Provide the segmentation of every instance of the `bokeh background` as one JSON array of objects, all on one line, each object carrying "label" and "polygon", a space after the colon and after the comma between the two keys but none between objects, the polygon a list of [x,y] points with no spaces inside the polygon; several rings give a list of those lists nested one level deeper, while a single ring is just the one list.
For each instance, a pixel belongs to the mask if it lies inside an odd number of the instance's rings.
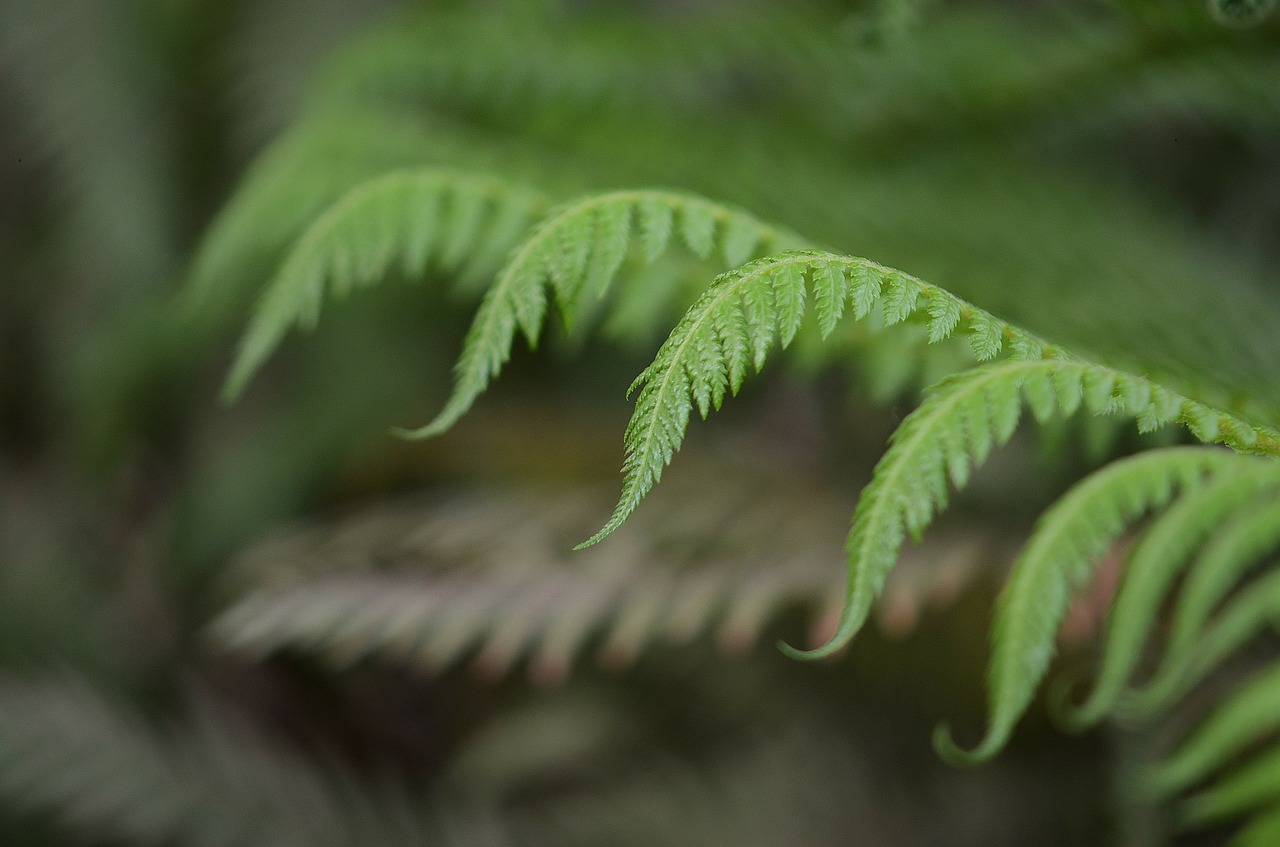
[{"label": "bokeh background", "polygon": [[[428,420],[446,399],[453,363],[485,280],[391,278],[327,309],[314,333],[294,333],[234,405],[219,392],[256,298],[309,221],[356,183],[392,168],[436,164],[532,183],[559,199],[617,187],[672,186],[733,203],[827,245],[909,271],[1052,339],[1273,423],[1280,418],[1280,21],[1267,2],[1176,0],[794,2],[393,2],[389,0],[0,0],[0,843],[20,845],[572,845],[970,845],[1223,844],[1228,832],[1175,832],[1169,812],[1126,797],[1127,776],[1168,727],[1063,736],[1036,710],[1007,754],[975,772],[943,766],[928,743],[939,719],[978,732],[990,604],[1010,553],[1040,509],[1089,467],[1154,439],[1101,423],[1024,433],[986,467],[939,530],[906,555],[867,633],[841,658],[815,666],[784,659],[771,643],[817,640],[839,607],[843,539],[859,488],[922,384],[953,366],[945,353],[921,355],[912,338],[855,353],[859,338],[801,351],[702,426],[637,519],[603,546],[572,555],[612,507],[630,382],[715,267],[675,259],[639,273],[613,320],[551,335],[535,355],[519,344],[508,374],[450,435],[410,445],[387,430]],[[1106,585],[1072,611],[1062,664],[1087,668]]]}]

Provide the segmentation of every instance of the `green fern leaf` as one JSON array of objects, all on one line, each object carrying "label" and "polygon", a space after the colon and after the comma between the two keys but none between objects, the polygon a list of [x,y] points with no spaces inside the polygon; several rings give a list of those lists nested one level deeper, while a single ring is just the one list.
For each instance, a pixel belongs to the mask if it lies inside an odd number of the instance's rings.
[{"label": "green fern leaf", "polygon": [[673,230],[675,211],[672,204],[659,196],[648,195],[637,198],[635,205],[643,253],[646,262],[652,262],[666,251]]},{"label": "green fern leaf", "polygon": [[[1180,804],[1179,817],[1185,825],[1194,826],[1208,824],[1241,816],[1265,806],[1273,806],[1280,795],[1280,748],[1273,748],[1248,761],[1238,769],[1209,788],[1189,797]],[[1280,816],[1272,814],[1252,823],[1246,830],[1256,832],[1266,826],[1279,835]],[[1239,843],[1274,844],[1276,840],[1258,841],[1256,834],[1251,838],[1242,834]],[[1272,823],[1263,824],[1269,817]]]},{"label": "green fern leaf", "polygon": [[[1280,470],[1273,462],[1237,457],[1237,461],[1218,470],[1210,482],[1184,494],[1150,527],[1125,564],[1124,577],[1109,614],[1113,622],[1109,630],[1096,686],[1084,704],[1064,711],[1061,716],[1072,728],[1083,729],[1104,718],[1112,709],[1140,660],[1142,650],[1167,592],[1186,565],[1188,557],[1219,528],[1224,520],[1262,492],[1280,485]],[[1222,570],[1228,587],[1237,569]],[[1196,590],[1197,595],[1208,599],[1209,591]]]},{"label": "green fern leaf", "polygon": [[844,268],[834,263],[827,263],[816,268],[813,273],[815,308],[819,318],[820,331],[824,338],[830,335],[843,315],[849,295],[850,285]]},{"label": "green fern leaf", "polygon": [[714,211],[708,206],[700,204],[686,204],[681,209],[681,232],[685,244],[693,254],[703,259],[709,258],[715,248],[716,221]]},{"label": "green fern leaf", "polygon": [[1272,667],[1250,681],[1213,712],[1178,748],[1169,758],[1153,767],[1144,779],[1148,788],[1156,797],[1166,797],[1187,789],[1230,761],[1261,736],[1280,728],[1280,712],[1275,705],[1280,699],[1280,667]]},{"label": "green fern leaf", "polygon": [[1130,694],[1125,703],[1126,712],[1147,716],[1164,707],[1196,680],[1191,669],[1204,661],[1196,658],[1206,650],[1203,641],[1205,627],[1215,606],[1225,597],[1244,572],[1261,556],[1280,546],[1280,503],[1273,500],[1280,485],[1280,469],[1268,467],[1237,478],[1235,483],[1243,496],[1269,495],[1272,499],[1243,512],[1211,539],[1186,579],[1175,609],[1163,661],[1148,683]]},{"label": "green fern leaf", "polygon": [[[1208,626],[1196,634],[1195,644],[1175,655],[1169,655],[1156,682],[1161,686],[1145,692],[1145,699],[1138,704],[1147,710],[1165,705],[1169,700],[1187,690],[1223,661],[1272,625],[1280,611],[1280,571],[1274,571],[1243,588]],[[1273,521],[1269,548],[1273,547],[1280,533],[1275,528],[1276,508],[1261,514]],[[1239,570],[1243,564],[1253,564],[1254,558],[1246,558],[1232,563],[1232,570]]]},{"label": "green fern leaf", "polygon": [[[487,225],[505,204],[525,214],[546,203],[538,192],[487,177],[434,169],[422,169],[390,173],[357,186],[320,216],[299,240],[266,290],[244,337],[225,389],[227,399],[237,396],[291,327],[314,325],[326,295],[339,300],[358,287],[379,281],[398,263],[411,273],[421,273],[432,258],[445,268],[458,269],[485,236]],[[488,244],[487,255],[492,256],[496,245]]]},{"label": "green fern leaf", "polygon": [[[396,430],[403,438],[426,438],[445,432],[468,410],[509,358],[517,325],[532,347],[541,332],[548,292],[556,299],[565,322],[571,324],[581,308],[579,294],[586,289],[596,298],[604,295],[623,267],[633,236],[639,243],[640,261],[652,264],[667,251],[678,221],[682,239],[695,255],[711,256],[716,246],[737,251],[749,239],[760,251],[799,244],[799,237],[760,222],[744,212],[688,194],[645,190],[592,195],[562,206],[550,213],[512,256],[485,297],[466,338],[457,367],[455,389],[437,419],[417,430]],[[733,236],[733,247],[725,240]]]},{"label": "green fern leaf", "polygon": [[981,313],[976,313],[970,317],[970,330],[969,335],[972,352],[979,361],[987,361],[998,355],[1001,351],[1003,342],[1002,333],[1002,324],[991,316]]},{"label": "green fern leaf", "polygon": [[792,251],[753,262],[719,276],[686,314],[659,351],[652,365],[635,381],[631,390],[640,389],[636,409],[626,432],[627,456],[624,462],[624,490],[608,524],[581,546],[597,543],[620,525],[657,481],[683,437],[692,401],[705,416],[727,389],[736,392],[741,375],[740,350],[749,346],[752,363],[759,371],[774,343],[790,344],[803,317],[809,284],[813,285],[817,320],[821,328],[834,327],[846,304],[835,295],[846,291],[856,317],[868,317],[877,304],[885,301],[899,323],[907,318],[921,300],[953,299],[956,311],[967,320],[982,312],[921,281],[862,259],[815,251]]},{"label": "green fern leaf", "polygon": [[934,742],[943,758],[959,763],[976,763],[990,758],[1004,745],[1048,668],[1058,630],[1072,591],[1086,582],[1098,557],[1117,539],[1125,527],[1148,509],[1167,503],[1177,489],[1195,485],[1207,473],[1239,460],[1234,454],[1209,448],[1184,447],[1155,450],[1112,463],[1084,480],[1055,503],[1040,521],[1014,566],[998,602],[992,633],[993,650],[989,673],[990,707],[987,734],[971,752],[956,747],[946,726],[939,726]]},{"label": "green fern leaf", "polygon": [[861,628],[908,534],[918,538],[937,510],[945,508],[948,493],[947,480],[966,482],[973,464],[981,464],[993,446],[1006,442],[1014,430],[1021,412],[1020,375],[1031,371],[1036,365],[1019,362],[968,371],[943,381],[893,434],[890,449],[876,466],[872,480],[861,495],[846,546],[850,570],[847,602],[836,633],[825,647],[802,655],[820,657],[841,648]]},{"label": "green fern leaf", "polygon": [[887,280],[888,290],[885,295],[883,304],[885,325],[889,326],[906,321],[912,314],[918,301],[920,293],[920,285],[917,281],[897,273],[890,273]]},{"label": "green fern leaf", "polygon": [[[777,320],[798,314],[794,307],[780,314],[776,301],[778,290],[792,297],[819,268],[835,264],[847,270],[853,282],[850,289],[855,318],[868,316],[877,304],[885,308],[885,323],[905,321],[921,300],[953,299],[963,321],[970,322],[989,350],[990,326],[999,326],[1014,359],[1037,360],[1046,355],[1065,355],[1028,333],[1008,325],[937,288],[868,261],[816,251],[794,251],[763,259],[721,275],[689,310],[631,389],[640,388],[636,409],[626,432],[623,492],[607,524],[580,547],[597,543],[621,525],[658,480],[682,440],[693,401],[704,416],[716,405],[732,368],[725,368],[724,350],[738,348],[725,342],[735,326],[744,328],[758,370],[778,330]],[[1046,392],[1067,388],[1060,402],[1073,411],[1081,399],[1093,414],[1123,413],[1133,417],[1166,418],[1168,406],[1176,399],[1180,411],[1200,412],[1191,401],[1168,392],[1154,394],[1149,380],[1101,366],[1054,358],[1055,365],[1020,370],[1018,379],[1028,378],[1037,416],[1047,417],[1051,411]],[[1218,438],[1239,450],[1280,451],[1280,439],[1274,434],[1220,414]],[[911,500],[922,488],[898,494],[909,509],[928,515],[945,500],[945,487],[930,500]],[[984,456],[991,444],[980,410],[970,410],[974,431],[974,456]],[[834,650],[859,627],[869,605],[869,596],[842,625],[841,636],[824,650]],[[819,325],[834,323],[833,310],[818,313]],[[932,305],[934,312],[945,315],[954,309]],[[893,538],[892,522],[886,522],[885,538]],[[1012,427],[1020,410],[1020,402],[1013,409]]]}]

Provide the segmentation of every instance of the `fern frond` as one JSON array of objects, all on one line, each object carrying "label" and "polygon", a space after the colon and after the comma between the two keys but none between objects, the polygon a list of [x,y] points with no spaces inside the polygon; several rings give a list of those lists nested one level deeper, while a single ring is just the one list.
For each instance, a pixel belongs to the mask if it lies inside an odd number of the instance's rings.
[{"label": "fern frond", "polygon": [[[886,326],[900,323],[919,313],[935,343],[964,327],[978,356],[991,357],[1007,346],[1013,361],[981,367],[945,380],[899,428],[861,498],[847,546],[851,569],[846,604],[836,635],[823,647],[802,655],[824,656],[841,647],[860,629],[908,532],[917,537],[946,503],[949,482],[963,487],[973,466],[1012,434],[1025,400],[1039,421],[1047,421],[1060,410],[1068,415],[1082,405],[1094,414],[1124,413],[1137,419],[1142,432],[1178,420],[1204,441],[1221,441],[1239,450],[1275,452],[1280,445],[1274,433],[1214,411],[1142,378],[1076,359],[930,285],[866,261],[805,250],[763,259],[719,277],[685,316],[635,385],[642,387],[627,434],[623,492],[613,516],[584,546],[596,543],[622,524],[658,479],[678,447],[695,404],[704,416],[740,387],[749,365],[760,368],[775,341],[786,346],[799,328],[812,280],[820,325],[831,328],[839,317],[834,303],[847,303],[857,319],[877,308]],[[1104,476],[1049,514],[1014,574],[998,616],[992,668],[992,728],[976,750],[967,754],[952,744],[944,727],[937,736],[939,748],[951,759],[974,761],[992,756],[1003,744],[1046,669],[1058,623],[1065,612],[1069,588],[1083,580],[1103,544],[1137,515],[1123,507],[1128,497],[1139,511],[1171,495],[1176,477],[1170,467],[1201,473],[1215,464],[1242,461],[1231,454],[1196,449],[1173,461],[1160,452],[1128,475]],[[1080,545],[1078,534],[1087,524],[1095,535],[1091,545]]]},{"label": "fern frond", "polygon": [[454,391],[436,419],[419,429],[399,431],[403,437],[417,439],[442,434],[464,415],[509,358],[517,332],[522,333],[531,346],[537,345],[549,303],[553,298],[565,323],[571,325],[585,302],[604,296],[635,246],[639,262],[653,263],[668,250],[675,234],[692,255],[734,266],[757,254],[799,245],[800,237],[760,222],[746,212],[689,194],[651,190],[639,190],[593,195],[569,203],[550,213],[529,238],[521,244],[489,290],[466,337],[457,367]]},{"label": "fern frond", "polygon": [[[1016,562],[999,599],[992,631],[993,650],[989,672],[990,707],[987,734],[971,752],[957,748],[945,726],[940,727],[934,739],[941,754],[952,761],[969,763],[987,760],[1003,747],[1046,672],[1054,649],[1055,637],[1073,590],[1086,582],[1098,557],[1115,542],[1128,525],[1148,510],[1161,508],[1180,489],[1195,488],[1207,474],[1246,460],[1242,457],[1212,448],[1182,447],[1151,451],[1113,463],[1092,474],[1057,501],[1038,522],[1032,536]],[[1119,626],[1127,626],[1131,621],[1119,619]]]},{"label": "fern frond", "polygon": [[759,369],[776,338],[785,346],[799,328],[811,278],[820,325],[830,328],[839,317],[835,304],[848,302],[855,318],[865,318],[877,307],[885,325],[903,322],[918,311],[933,341],[941,341],[963,326],[977,358],[990,358],[1006,346],[1016,361],[971,372],[946,383],[903,423],[861,500],[847,547],[850,559],[849,602],[836,636],[827,646],[808,655],[823,656],[841,647],[861,626],[906,533],[919,534],[946,500],[948,473],[957,487],[965,484],[973,459],[981,463],[992,446],[1007,439],[1016,425],[1024,397],[1038,419],[1047,421],[1058,409],[1071,414],[1082,401],[1094,414],[1122,412],[1137,418],[1140,430],[1147,431],[1177,419],[1205,441],[1222,441],[1243,450],[1280,450],[1275,434],[1206,408],[1147,380],[1098,365],[1063,358],[1039,359],[1064,353],[933,286],[869,261],[812,251],[800,251],[760,260],[720,276],[686,315],[633,386],[642,386],[627,433],[623,491],[611,520],[582,546],[597,543],[622,524],[660,477],[681,442],[694,403],[704,416],[740,387],[749,363]]},{"label": "fern frond", "polygon": [[216,620],[211,635],[222,649],[264,657],[285,648],[317,656],[342,669],[371,656],[437,673],[474,653],[473,665],[489,677],[503,676],[527,657],[530,677],[541,683],[557,682],[567,675],[578,655],[599,639],[599,658],[612,667],[625,667],[654,644],[701,636],[706,629],[715,630],[720,644],[743,646],[778,609],[822,599],[838,590],[827,568],[775,568],[779,561],[769,560],[769,565],[751,569],[703,568],[695,576],[663,577],[660,571],[582,574],[575,569],[548,570],[515,577],[498,573],[442,575],[429,580],[409,575],[319,579],[281,590],[261,592],[244,597]]},{"label": "fern frond", "polygon": [[1152,767],[1146,778],[1147,787],[1157,797],[1167,797],[1191,787],[1231,761],[1259,739],[1280,728],[1280,711],[1274,706],[1280,699],[1280,667],[1274,666],[1264,671],[1233,694],[1206,719],[1168,758]]},{"label": "fern frond", "polygon": [[[1163,660],[1149,682],[1132,693],[1125,704],[1127,711],[1140,715],[1151,714],[1165,707],[1198,679],[1199,674],[1225,653],[1223,647],[1210,651],[1209,647],[1220,640],[1212,634],[1235,631],[1228,615],[1238,615],[1250,607],[1244,603],[1247,596],[1257,597],[1258,586],[1252,587],[1220,615],[1220,625],[1207,632],[1205,628],[1212,612],[1249,568],[1257,563],[1258,559],[1280,547],[1280,503],[1272,489],[1270,499],[1245,510],[1229,523],[1207,544],[1187,577],[1175,608]],[[1270,468],[1265,478],[1275,483],[1277,472]],[[1236,645],[1226,644],[1225,651],[1229,653]],[[1250,480],[1241,480],[1245,488]]]},{"label": "fern frond", "polygon": [[[433,502],[383,505],[346,519],[261,544],[242,555],[233,570],[244,577],[236,601],[211,624],[210,637],[220,648],[261,656],[280,650],[302,651],[341,667],[368,658],[438,671],[470,655],[475,667],[490,677],[505,674],[525,661],[531,678],[544,683],[562,680],[583,653],[594,652],[611,667],[628,665],[655,644],[685,642],[706,635],[732,653],[749,647],[781,610],[799,607],[819,612],[823,623],[834,618],[843,593],[829,542],[843,533],[852,503],[837,493],[789,476],[748,474],[716,462],[683,483],[675,480],[663,501],[622,531],[614,544],[571,556],[558,541],[597,519],[598,490],[555,487],[526,492],[476,491]],[[980,574],[993,546],[991,538],[951,536],[910,552],[888,589],[898,609],[919,607],[940,581],[959,587]],[[714,536],[723,540],[714,546],[698,540]],[[739,484],[723,486],[726,475]],[[495,537],[493,526],[508,528]]]},{"label": "fern frond", "polygon": [[303,121],[275,142],[254,162],[230,201],[221,209],[201,243],[192,264],[185,296],[189,313],[203,315],[210,311],[224,320],[252,299],[252,286],[270,275],[272,263],[318,214],[357,185],[391,169],[410,167],[432,159],[431,136],[420,122],[370,111],[318,117]]},{"label": "fern frond", "polygon": [[[1206,485],[1184,494],[1152,524],[1124,565],[1124,577],[1109,614],[1113,622],[1109,629],[1097,682],[1086,702],[1063,712],[1064,721],[1077,729],[1096,723],[1112,710],[1141,657],[1142,649],[1167,592],[1187,564],[1189,558],[1207,539],[1216,538],[1223,522],[1251,501],[1280,489],[1280,463],[1244,460],[1217,470]],[[1199,584],[1189,582],[1182,590],[1180,603],[1193,609],[1183,613],[1181,641],[1194,640],[1209,609],[1227,592],[1251,557],[1238,550],[1233,558],[1216,561],[1211,584],[1204,585],[1203,570]],[[1280,535],[1280,518],[1274,524],[1276,535]],[[1172,660],[1172,640],[1167,653]],[[1204,609],[1204,616],[1195,614],[1197,609]]]},{"label": "fern frond", "polygon": [[268,284],[245,334],[224,391],[226,399],[234,399],[292,326],[314,326],[325,297],[341,300],[356,288],[378,282],[397,266],[410,278],[420,277],[430,265],[458,275],[482,276],[493,272],[549,203],[541,192],[491,177],[434,168],[390,172],[356,186],[318,217],[295,244],[272,281]]},{"label": "fern frond", "polygon": [[[627,433],[623,491],[611,520],[582,546],[597,543],[621,525],[658,480],[681,442],[694,404],[704,417],[730,393],[736,394],[750,364],[759,370],[776,339],[786,348],[798,330],[811,284],[820,325],[830,327],[841,317],[834,304],[848,304],[856,320],[868,317],[874,308],[886,327],[914,318],[926,322],[930,342],[939,342],[962,328],[977,359],[989,359],[1005,348],[1011,358],[1031,360],[1054,355],[1056,364],[1029,368],[1025,396],[1037,418],[1046,421],[1059,405],[1070,414],[1083,398],[1093,413],[1125,412],[1137,418],[1140,431],[1150,431],[1178,419],[1203,441],[1220,441],[1245,452],[1280,452],[1280,436],[1268,429],[1224,415],[1142,378],[1099,365],[1069,361],[1069,354],[936,287],[868,260],[815,251],[796,251],[762,259],[721,275],[690,309],[631,388],[641,388]],[[958,447],[963,441],[958,420],[950,420],[950,457],[968,462]],[[842,628],[842,641],[856,631],[866,610],[861,602]],[[981,444],[989,429],[976,433],[974,451],[990,449]],[[916,528],[922,529],[933,509],[927,504]],[[957,463],[951,472],[961,482],[968,472]],[[972,387],[1010,385],[997,378]],[[1012,378],[1025,372],[1016,367],[1004,373]],[[1020,413],[1020,404],[1004,407]]]},{"label": "fern frond", "polygon": [[[1149,701],[1141,704],[1148,709],[1160,707],[1198,682],[1210,671],[1262,632],[1274,626],[1274,621],[1280,613],[1280,571],[1273,571],[1244,587],[1208,626],[1197,634],[1195,645],[1176,655],[1169,656],[1166,661],[1165,690],[1157,689],[1148,695]],[[1273,522],[1268,549],[1274,548],[1280,534]],[[1274,521],[1278,510],[1272,508],[1266,516]],[[1253,556],[1240,560],[1245,565],[1255,563]],[[1242,567],[1233,563],[1235,569]]]}]

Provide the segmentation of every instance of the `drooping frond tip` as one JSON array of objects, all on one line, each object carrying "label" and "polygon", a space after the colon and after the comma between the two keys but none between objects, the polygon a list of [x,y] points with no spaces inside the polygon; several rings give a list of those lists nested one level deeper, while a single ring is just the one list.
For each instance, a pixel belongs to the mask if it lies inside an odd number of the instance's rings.
[{"label": "drooping frond tip", "polygon": [[937,342],[949,337],[961,326],[968,333],[975,356],[981,360],[995,356],[1007,344],[1014,349],[1044,353],[1044,344],[936,287],[864,259],[811,250],[786,252],[758,260],[719,276],[679,322],[650,365],[631,387],[640,391],[625,438],[624,489],[614,513],[605,526],[582,546],[597,543],[622,524],[660,477],[681,441],[694,404],[704,417],[740,388],[750,368],[761,369],[775,343],[787,347],[797,334],[811,298],[819,329],[825,337],[847,312],[860,321],[875,312],[886,327],[914,318],[927,321],[929,340]]},{"label": "drooping frond tip", "polygon": [[625,262],[652,263],[669,250],[675,237],[696,257],[734,267],[755,255],[800,244],[800,237],[761,222],[744,211],[689,194],[655,190],[635,190],[587,196],[555,208],[515,250],[488,291],[467,334],[456,369],[454,390],[439,416],[421,428],[395,430],[402,437],[412,439],[432,437],[448,430],[464,415],[508,361],[517,332],[523,334],[530,346],[536,345],[542,331],[549,303],[553,299],[566,326],[573,324],[587,304],[604,296],[619,276]]},{"label": "drooping frond tip", "polygon": [[314,326],[326,298],[341,299],[357,288],[377,283],[398,266],[408,278],[419,278],[431,266],[453,274],[485,275],[494,272],[508,252],[548,204],[543,194],[531,188],[510,184],[489,176],[432,168],[397,171],[360,184],[327,209],[296,242],[260,299],[223,392],[228,401],[237,397],[293,325]]},{"label": "drooping frond tip", "polygon": [[[848,309],[859,320],[875,311],[886,328],[910,319],[927,322],[929,341],[939,342],[963,330],[978,361],[990,359],[1004,351],[1015,360],[1050,358],[1041,375],[1026,380],[1022,392],[1037,419],[1047,420],[1058,410],[1070,415],[1083,399],[1094,414],[1126,412],[1137,418],[1140,431],[1150,431],[1178,419],[1204,441],[1222,441],[1240,450],[1280,452],[1280,440],[1270,431],[1244,423],[1178,395],[1146,379],[1071,358],[1066,353],[936,287],[867,260],[816,251],[794,251],[758,260],[720,276],[689,310],[631,389],[640,388],[635,411],[625,434],[624,488],[612,517],[583,547],[599,542],[623,523],[657,481],[679,446],[694,405],[704,417],[740,388],[749,366],[759,370],[775,342],[785,347],[797,332],[811,296],[821,332],[828,334]],[[984,438],[1000,431],[993,419],[967,436],[965,414],[982,423],[983,409],[970,408],[938,427],[938,438],[948,439],[943,453],[935,455],[935,444],[919,447],[921,455],[933,456],[960,485],[967,479],[969,455],[982,459],[991,445]],[[897,512],[920,511],[924,522],[945,499],[945,486],[931,499],[896,504]],[[866,612],[858,611],[844,621],[837,640],[818,655],[837,649],[860,625]],[[1015,376],[1005,399],[1017,396],[1022,379]],[[1004,383],[998,379],[973,384],[995,390]],[[1020,403],[1001,407],[1020,412]]]},{"label": "drooping frond tip", "polygon": [[[1202,631],[1211,610],[1254,559],[1280,536],[1280,464],[1251,457],[1229,455],[1215,462],[1204,482],[1190,487],[1152,521],[1123,563],[1123,578],[1112,604],[1101,669],[1092,691],[1083,703],[1071,706],[1063,696],[1051,701],[1061,723],[1075,730],[1086,729],[1119,709],[1131,714],[1140,703],[1149,711],[1156,692],[1164,692],[1163,703],[1177,689],[1171,681],[1187,677],[1183,655],[1202,652],[1214,638]],[[1168,594],[1188,567],[1165,652],[1166,658],[1140,698],[1126,690]],[[1216,551],[1209,561],[1192,563],[1195,552]]]},{"label": "drooping frond tip", "polygon": [[[581,547],[599,542],[623,523],[658,480],[678,448],[694,407],[704,417],[740,388],[750,366],[759,371],[775,343],[785,347],[795,336],[811,298],[822,331],[828,334],[847,308],[857,320],[876,312],[886,327],[911,319],[927,323],[929,340],[938,342],[963,328],[980,360],[1007,351],[1010,360],[971,369],[943,380],[899,427],[859,501],[847,545],[849,576],[846,604],[834,636],[814,650],[783,649],[795,657],[820,658],[841,649],[862,627],[908,534],[917,538],[947,503],[950,487],[963,488],[973,468],[1015,430],[1025,403],[1040,423],[1084,408],[1094,415],[1124,415],[1136,419],[1142,432],[1180,421],[1202,440],[1222,442],[1242,452],[1280,452],[1276,434],[1208,408],[1147,379],[1073,357],[931,285],[867,261],[813,251],[796,251],[762,259],[720,276],[686,314],[632,388],[640,388],[635,412],[627,429],[623,492],[610,520]],[[1089,485],[1082,494],[1059,505],[1025,553],[1024,575],[1011,582],[998,616],[992,674],[993,706],[991,729],[977,748],[966,752],[953,743],[945,727],[937,734],[939,750],[952,761],[980,761],[1000,750],[1045,671],[1070,590],[1082,580],[1102,548],[1077,545],[1078,534],[1060,532],[1083,514],[1097,544],[1124,525],[1125,510],[1113,500],[1091,500]],[[1134,495],[1139,503],[1164,502],[1185,463],[1190,469],[1237,457],[1225,451],[1192,448],[1174,461],[1161,452],[1093,482],[1111,496]],[[1129,489],[1128,472],[1154,488],[1141,497]]]},{"label": "drooping frond tip", "polygon": [[992,652],[988,684],[991,699],[987,732],[982,741],[971,751],[963,751],[943,732],[936,737],[941,756],[958,763],[978,763],[991,757],[1004,746],[1043,678],[1055,650],[1057,634],[1074,591],[1087,582],[1098,559],[1136,519],[1149,510],[1162,508],[1177,492],[1198,486],[1207,475],[1245,460],[1227,451],[1205,447],[1178,447],[1149,451],[1108,465],[1072,488],[1041,517],[1015,563],[999,599],[992,629]]}]

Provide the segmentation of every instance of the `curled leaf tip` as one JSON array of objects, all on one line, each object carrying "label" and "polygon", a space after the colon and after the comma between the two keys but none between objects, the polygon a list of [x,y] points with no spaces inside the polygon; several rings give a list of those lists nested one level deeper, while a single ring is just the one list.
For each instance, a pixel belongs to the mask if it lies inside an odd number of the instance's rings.
[{"label": "curled leaf tip", "polygon": [[777,647],[782,653],[790,658],[803,661],[814,661],[828,657],[842,650],[847,645],[847,639],[841,639],[837,637],[818,647],[806,649],[798,648],[782,640],[777,641]]},{"label": "curled leaf tip", "polygon": [[1075,732],[1085,731],[1094,725],[1102,718],[1104,710],[1097,706],[1097,697],[1091,696],[1079,705],[1073,702],[1072,692],[1081,681],[1080,674],[1064,673],[1051,683],[1046,693],[1047,707],[1055,722],[1066,731]]},{"label": "curled leaf tip", "polygon": [[970,767],[985,763],[995,756],[1003,746],[1005,739],[999,735],[989,732],[976,747],[969,749],[962,748],[953,740],[950,724],[943,722],[936,726],[932,738],[934,748],[938,756],[951,765],[959,767]]},{"label": "curled leaf tip", "polygon": [[786,655],[794,659],[807,661],[823,659],[836,653],[845,648],[861,628],[865,616],[860,616],[851,612],[849,606],[846,605],[833,633],[819,646],[807,649],[798,648],[784,642],[778,642],[778,648]]},{"label": "curled leaf tip", "polygon": [[466,410],[466,405],[458,409],[457,404],[450,404],[427,424],[417,428],[392,427],[390,431],[393,436],[410,441],[423,440],[441,435],[450,430]]},{"label": "curled leaf tip", "polygon": [[408,441],[414,441],[423,440],[438,435],[444,429],[436,427],[433,423],[416,428],[391,427],[389,431],[391,435],[397,438]]}]

